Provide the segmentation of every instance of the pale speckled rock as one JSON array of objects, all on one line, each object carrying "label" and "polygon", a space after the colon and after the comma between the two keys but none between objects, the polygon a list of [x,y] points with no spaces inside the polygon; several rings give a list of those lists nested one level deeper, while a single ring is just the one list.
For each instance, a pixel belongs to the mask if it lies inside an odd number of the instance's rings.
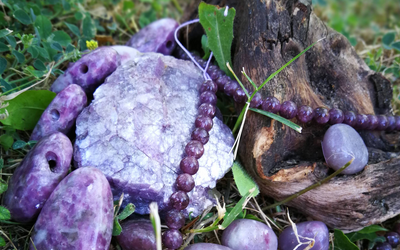
[{"label": "pale speckled rock", "polygon": [[[64,250],[80,249],[95,250],[103,250],[108,249],[112,237],[113,217],[113,203],[111,190],[106,178],[98,169],[91,167],[86,167],[75,170],[62,180],[51,195],[42,210],[35,224],[32,236],[33,241],[37,250],[47,250],[51,249]],[[29,250],[34,250],[32,243]]]},{"label": "pale speckled rock", "polygon": [[52,91],[56,93],[60,92],[70,84],[76,84],[82,87],[87,95],[91,95],[98,86],[104,82],[105,78],[111,74],[120,64],[120,60],[119,55],[116,50],[115,50],[110,47],[100,47],[79,59],[78,61],[70,65],[70,67],[61,75],[55,80],[50,89]]},{"label": "pale speckled rock", "polygon": [[46,201],[59,183],[67,174],[72,158],[72,145],[69,139],[62,133],[57,132],[49,136],[42,138],[26,156],[20,165],[16,169],[9,182],[8,189],[4,196],[4,206],[9,209],[13,220],[20,222],[29,222],[35,219],[43,207]]},{"label": "pale speckled rock", "polygon": [[40,119],[34,129],[31,135],[30,140],[38,140],[45,136],[49,135],[56,132],[61,132],[66,135],[71,129],[75,123],[77,117],[83,109],[83,108],[87,106],[87,98],[85,93],[81,87],[75,84],[71,84],[59,93],[56,96],[43,113]]},{"label": "pale speckled rock", "polygon": [[[199,104],[199,88],[203,81],[202,74],[192,63],[155,53],[146,53],[119,67],[95,92],[93,102],[85,109],[77,119],[77,123],[74,159],[77,167],[90,166],[97,166],[107,177],[113,190],[114,198],[118,199],[121,193],[125,194],[124,203],[130,202],[136,205],[136,212],[144,214],[149,212],[148,206],[150,202],[157,201],[160,211],[167,210],[169,197],[174,191],[173,187],[177,176],[180,171],[179,164],[184,155],[184,147],[189,142]],[[204,146],[205,152],[199,161],[200,169],[194,177],[196,187],[189,193],[190,203],[185,212],[193,211],[196,215],[213,203],[214,198],[207,193],[209,189],[215,187],[216,183],[229,169],[233,161],[233,156],[229,152],[234,140],[230,129],[217,118],[213,118],[214,125],[210,133],[210,141]]]},{"label": "pale speckled rock", "polygon": [[141,52],[157,52],[166,55],[170,55],[173,51],[176,45],[174,37],[174,33],[179,24],[176,21],[170,18],[165,18],[153,22],[139,31],[139,32],[132,36],[132,38],[128,41],[126,45],[134,48]]},{"label": "pale speckled rock", "polygon": [[110,47],[111,48],[117,51],[117,52],[120,56],[120,63],[123,64],[133,59],[141,54],[142,53],[133,48],[128,46],[119,45],[115,45]]}]

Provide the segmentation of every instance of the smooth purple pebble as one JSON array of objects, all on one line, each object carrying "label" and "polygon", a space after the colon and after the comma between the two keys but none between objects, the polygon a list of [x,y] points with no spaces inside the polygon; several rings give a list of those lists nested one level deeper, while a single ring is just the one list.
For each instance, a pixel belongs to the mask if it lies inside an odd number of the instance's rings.
[{"label": "smooth purple pebble", "polygon": [[122,231],[120,235],[116,237],[119,244],[123,250],[144,250],[142,249],[151,250],[157,250],[156,244],[156,240],[153,227],[150,221],[142,219],[136,220],[126,220],[121,223]]}]

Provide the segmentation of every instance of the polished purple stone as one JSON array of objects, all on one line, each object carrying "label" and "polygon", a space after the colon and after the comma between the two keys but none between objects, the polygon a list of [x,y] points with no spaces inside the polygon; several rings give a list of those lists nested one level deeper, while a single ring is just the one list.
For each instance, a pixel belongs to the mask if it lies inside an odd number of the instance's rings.
[{"label": "polished purple stone", "polygon": [[400,130],[400,116],[395,116],[396,121],[395,125],[396,123],[395,130]]},{"label": "polished purple stone", "polygon": [[238,88],[234,91],[233,98],[236,103],[238,103],[242,104],[246,102],[247,101],[247,97],[244,91],[240,86],[239,88]]},{"label": "polished purple stone", "polygon": [[200,102],[201,104],[205,103],[209,103],[213,105],[216,105],[217,101],[217,97],[216,97],[215,93],[214,93],[210,91],[206,91],[202,93],[201,92],[200,98]]},{"label": "polished purple stone", "polygon": [[388,243],[394,248],[396,248],[400,243],[400,235],[396,232],[387,232],[385,235],[385,237]]},{"label": "polished purple stone", "polygon": [[202,156],[204,152],[204,148],[202,143],[201,142],[196,140],[192,140],[186,145],[185,150],[185,151],[188,156],[192,156],[198,159]]},{"label": "polished purple stone", "polygon": [[236,89],[240,87],[238,83],[236,82],[238,81],[230,80],[229,82],[224,85],[224,93],[229,96],[233,96]]},{"label": "polished purple stone", "polygon": [[162,241],[165,247],[166,247],[172,250],[173,249],[177,249],[181,246],[183,242],[183,238],[181,233],[177,230],[175,229],[171,229],[166,231],[165,231],[162,236]]},{"label": "polished purple stone", "polygon": [[120,235],[116,237],[119,244],[124,250],[144,250],[142,249],[151,250],[157,250],[155,233],[152,225],[150,221],[145,219],[136,219],[132,220],[125,220],[121,223],[122,231]]},{"label": "polished purple stone", "polygon": [[386,129],[388,126],[388,121],[386,116],[382,115],[378,115],[377,117],[378,121],[378,124],[376,128],[377,130],[381,130],[381,131]]},{"label": "polished purple stone", "polygon": [[175,209],[180,211],[181,210],[185,209],[188,206],[189,202],[189,198],[186,192],[182,191],[175,191],[170,197],[170,206]]},{"label": "polished purple stone", "polygon": [[374,115],[367,115],[368,117],[368,125],[367,129],[370,130],[375,130],[378,125],[378,120],[376,116]]},{"label": "polished purple stone", "polygon": [[329,120],[330,118],[328,109],[327,109],[323,107],[319,107],[314,110],[314,120],[319,124],[326,124]]},{"label": "polished purple stone", "polygon": [[218,88],[217,84],[214,81],[208,80],[204,82],[200,87],[200,93],[202,93],[206,91],[211,91],[209,92],[216,93],[218,89]]},{"label": "polished purple stone", "polygon": [[296,117],[297,113],[297,107],[295,103],[291,101],[286,101],[282,103],[280,107],[279,114],[283,117],[287,119],[291,119],[295,117]]},{"label": "polished purple stone", "polygon": [[392,246],[387,242],[377,242],[375,245],[374,250],[392,250]]},{"label": "polished purple stone", "polygon": [[204,103],[200,105],[198,110],[199,114],[200,115],[207,116],[211,118],[213,118],[215,116],[216,112],[216,107],[213,105],[209,103]]},{"label": "polished purple stone", "polygon": [[73,149],[70,141],[63,133],[57,132],[42,138],[29,152],[19,166],[17,167],[8,183],[8,188],[4,196],[4,205],[10,211],[12,219],[18,222],[29,222],[35,220],[45,203],[61,180],[67,175],[72,157]]},{"label": "polished purple stone", "polygon": [[188,156],[188,157],[183,158],[180,163],[180,169],[185,173],[191,174],[192,175],[196,174],[199,168],[199,164],[196,158],[192,156]]},{"label": "polished purple stone", "polygon": [[369,120],[367,115],[362,114],[358,114],[356,117],[356,122],[357,120],[356,127],[358,129],[365,129],[369,127]]},{"label": "polished purple stone", "polygon": [[192,175],[185,173],[178,175],[176,182],[176,188],[179,190],[186,192],[190,192],[194,188],[195,184],[195,182],[192,176]]},{"label": "polished purple stone", "polygon": [[38,249],[57,249],[61,250],[82,249],[108,249],[110,245],[112,234],[114,214],[114,207],[113,198],[110,186],[105,176],[99,169],[92,167],[84,167],[73,171],[68,175],[58,184],[45,204],[36,222],[33,230],[32,239],[35,246],[30,245],[30,250]]},{"label": "polished purple stone", "polygon": [[210,131],[212,129],[213,123],[212,119],[211,118],[207,116],[200,115],[196,117],[195,123],[195,127],[198,128],[203,128],[207,131]]},{"label": "polished purple stone", "polygon": [[394,116],[387,116],[388,125],[386,130],[391,131],[395,129],[396,125],[396,120]]},{"label": "polished purple stone", "polygon": [[209,138],[209,133],[203,128],[197,128],[192,132],[191,137],[192,138],[190,139],[199,141],[204,145],[208,142]]},{"label": "polished purple stone", "polygon": [[356,118],[356,114],[352,111],[346,111],[344,114],[344,119],[343,123],[344,123],[353,127],[355,127],[357,122]]},{"label": "polished purple stone", "polygon": [[[262,105],[263,101],[260,93],[257,92],[253,97],[250,103],[250,107],[253,108],[258,108]],[[251,97],[251,94],[250,95]]]},{"label": "polished purple stone", "polygon": [[333,125],[334,124],[342,123],[344,119],[344,115],[342,110],[335,108],[329,110],[329,116],[330,116],[329,120],[329,124]]},{"label": "polished purple stone", "polygon": [[212,243],[197,243],[190,245],[183,250],[233,250],[230,248],[225,246]]},{"label": "polished purple stone", "polygon": [[173,210],[168,211],[165,216],[165,224],[171,229],[179,229],[184,226],[185,222],[185,218],[183,214],[182,213],[178,211],[173,209]]},{"label": "polished purple stone", "polygon": [[231,80],[230,77],[224,74],[225,75],[220,76],[216,81],[217,86],[219,91],[223,91],[224,90],[224,86]]},{"label": "polished purple stone", "polygon": [[314,115],[313,110],[310,106],[304,105],[298,109],[297,115],[297,119],[304,123],[310,122],[313,119]]},{"label": "polished purple stone", "polygon": [[207,72],[212,80],[217,80],[223,73],[218,67],[214,65],[210,65],[208,69],[207,68]]},{"label": "polished purple stone", "polygon": [[270,113],[275,113],[275,114],[279,112],[281,107],[280,103],[278,99],[274,97],[267,97],[262,103],[262,109],[265,111],[272,112]]}]

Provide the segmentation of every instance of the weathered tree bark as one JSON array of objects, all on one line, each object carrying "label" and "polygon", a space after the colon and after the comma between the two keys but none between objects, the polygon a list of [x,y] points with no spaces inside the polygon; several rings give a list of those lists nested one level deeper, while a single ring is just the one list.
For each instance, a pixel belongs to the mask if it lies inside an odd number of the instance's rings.
[{"label": "weathered tree bark", "polygon": [[[364,114],[391,114],[390,101],[392,97],[391,83],[381,75],[374,72],[360,59],[346,38],[328,27],[313,14],[311,4],[305,0],[255,0],[229,1],[207,0],[206,3],[225,5],[236,8],[233,54],[234,71],[239,73],[244,66],[247,74],[259,85],[271,74],[315,41],[324,38],[305,54],[280,73],[265,86],[261,93],[263,97],[275,95],[280,101],[291,100],[298,105],[309,105],[314,108],[321,106],[329,108],[338,108]],[[399,136],[394,133],[360,131],[369,149],[370,155],[369,165],[359,175],[339,176],[327,183],[291,201],[288,205],[315,219],[325,222],[328,226],[348,231],[354,231],[369,225],[381,222],[400,213],[400,159],[394,151],[399,143]],[[303,126],[302,135],[276,121],[249,111],[239,150],[240,160],[259,185],[263,193],[277,200],[281,200],[321,180],[331,173],[324,162],[320,141],[329,125],[323,126],[314,123],[304,124],[294,121]],[[202,31],[200,26],[190,27],[188,38],[191,48],[198,48]],[[199,1],[195,1],[189,9],[185,20],[196,18]],[[251,85],[240,75],[246,86],[251,89]]]}]

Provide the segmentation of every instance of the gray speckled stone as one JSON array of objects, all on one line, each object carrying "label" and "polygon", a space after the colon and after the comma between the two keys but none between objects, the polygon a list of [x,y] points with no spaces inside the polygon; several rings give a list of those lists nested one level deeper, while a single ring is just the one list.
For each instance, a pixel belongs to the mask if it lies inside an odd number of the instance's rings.
[{"label": "gray speckled stone", "polygon": [[[184,155],[184,147],[189,142],[199,104],[199,87],[203,81],[202,74],[192,63],[155,53],[146,53],[119,67],[95,92],[93,102],[85,109],[77,119],[77,123],[74,159],[77,167],[90,166],[96,166],[106,175],[113,191],[114,198],[118,199],[121,193],[125,194],[125,203],[130,202],[136,205],[136,212],[144,214],[149,212],[148,206],[151,201],[157,201],[161,211],[168,209],[168,201],[170,196],[174,191],[173,187],[177,176],[180,171],[179,164]],[[233,161],[233,155],[228,153],[234,141],[231,130],[217,118],[213,118],[214,126],[210,132],[210,141],[204,146],[205,152],[199,161],[200,169],[194,177],[196,186],[189,194],[191,202],[185,212],[193,211],[196,216],[213,202],[214,198],[207,193],[209,189],[215,187],[216,181],[221,178],[229,169]]]},{"label": "gray speckled stone", "polygon": [[[75,170],[62,180],[51,195],[42,210],[35,224],[32,236],[33,241],[37,250],[48,250],[52,249],[63,250],[81,249],[84,250],[103,250],[108,249],[112,237],[113,219],[113,203],[111,190],[106,178],[98,169],[91,167],[86,167]],[[36,249],[30,243],[30,250]]]},{"label": "gray speckled stone", "polygon": [[[69,139],[63,133],[57,132],[41,139],[35,146],[25,157],[22,163],[16,169],[9,182],[8,189],[4,196],[4,204],[10,211],[13,220],[20,222],[29,222],[35,219],[43,207],[46,201],[59,183],[67,174],[69,169],[72,157],[72,145]],[[50,168],[49,161],[55,164]]]}]

